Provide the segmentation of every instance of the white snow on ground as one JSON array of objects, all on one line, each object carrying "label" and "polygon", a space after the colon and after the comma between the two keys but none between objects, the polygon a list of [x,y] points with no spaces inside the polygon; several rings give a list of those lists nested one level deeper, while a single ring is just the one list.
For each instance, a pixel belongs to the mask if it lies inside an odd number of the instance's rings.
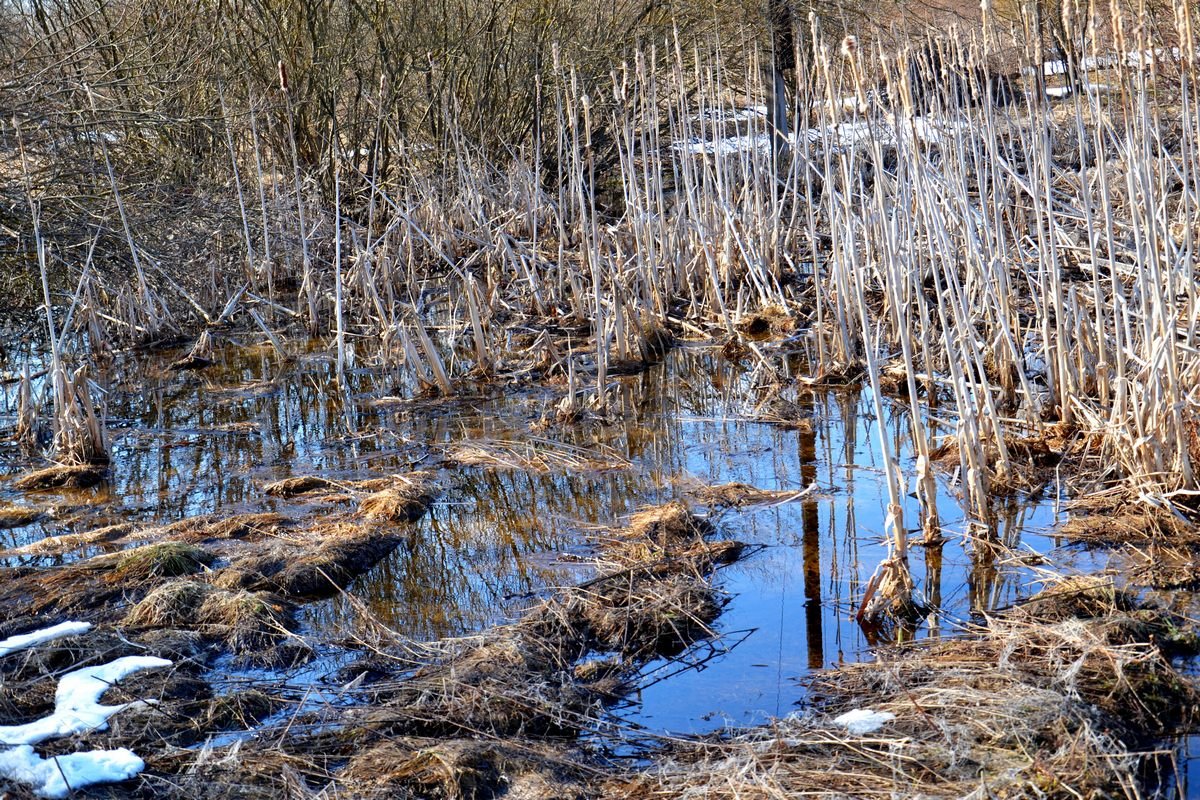
[{"label": "white snow on ground", "polygon": [[767,111],[766,106],[752,106],[750,107],[740,107],[724,108],[716,107],[706,109],[690,118],[694,123],[703,120],[716,123],[748,121],[752,119],[761,119],[766,117]]},{"label": "white snow on ground", "polygon": [[[917,117],[902,121],[898,127],[890,117],[873,121],[846,122],[831,126],[806,129],[799,134],[813,144],[843,148],[876,141],[885,146],[915,138],[926,143],[939,144],[945,135],[952,135],[964,122],[948,118],[936,119]],[[733,136],[710,141],[696,139],[676,142],[674,148],[679,151],[695,154],[726,155],[755,151],[766,151],[771,145],[771,137],[765,133],[752,136]],[[795,146],[798,136],[788,136],[789,143]]]},{"label": "white snow on ground", "polygon": [[[144,761],[127,749],[86,751],[45,759],[33,751],[32,744],[81,732],[106,728],[108,717],[137,703],[103,706],[98,701],[113,684],[138,671],[170,666],[172,661],[153,657],[131,656],[117,659],[107,664],[75,670],[60,678],[55,695],[55,711],[47,717],[24,725],[0,726],[0,744],[17,746],[0,750],[0,779],[28,785],[41,797],[64,798],[73,790],[100,783],[120,782],[134,777],[144,769]],[[0,642],[0,657],[61,638],[85,633],[92,627],[89,623],[67,622],[30,633],[11,637]]]},{"label": "white snow on ground", "polygon": [[111,706],[99,705],[99,699],[113,684],[138,671],[170,666],[172,661],[148,656],[129,656],[117,659],[107,664],[75,670],[62,677],[56,691],[54,712],[48,716],[30,723],[13,726],[0,726],[0,745],[32,745],[51,739],[91,730],[102,730],[106,728],[108,718],[133,704],[129,703]]},{"label": "white snow on ground", "polygon": [[[1044,90],[1048,98],[1055,99],[1063,99],[1071,96],[1074,92],[1072,87],[1066,86],[1061,87],[1048,87]],[[1108,94],[1112,92],[1112,86],[1105,84],[1085,83],[1083,87],[1084,91],[1093,94]]]},{"label": "white snow on ground", "polygon": [[0,777],[30,786],[40,796],[50,798],[65,798],[71,790],[101,783],[120,782],[134,777],[144,769],[144,762],[128,749],[81,752],[45,759],[34,752],[32,747],[26,745],[0,751]]},{"label": "white snow on ground", "polygon": [[[1085,72],[1109,69],[1121,65],[1144,69],[1156,63],[1167,61],[1177,61],[1182,55],[1179,47],[1171,47],[1140,51],[1131,51],[1124,54],[1111,54],[1100,56],[1090,56],[1080,59],[1079,68]],[[1047,76],[1068,74],[1068,65],[1063,60],[1043,62],[1042,67],[1043,74]],[[1031,74],[1036,71],[1036,67],[1022,69],[1023,74]]]},{"label": "white snow on ground", "polygon": [[0,642],[0,657],[57,639],[86,633],[91,627],[91,623],[81,622],[65,622],[38,631],[9,637]]},{"label": "white snow on ground", "polygon": [[846,728],[852,735],[863,735],[877,731],[886,723],[895,719],[895,715],[889,712],[882,712],[869,709],[855,709],[836,717],[833,722]]}]

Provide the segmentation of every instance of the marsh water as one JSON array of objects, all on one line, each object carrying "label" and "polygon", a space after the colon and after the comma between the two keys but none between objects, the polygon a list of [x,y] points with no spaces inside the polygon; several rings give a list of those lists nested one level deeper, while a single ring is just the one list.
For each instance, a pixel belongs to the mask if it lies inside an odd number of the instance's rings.
[{"label": "marsh water", "polygon": [[[267,347],[248,341],[220,347],[215,366],[189,373],[165,369],[177,352],[123,358],[95,375],[105,392],[112,454],[111,481],[98,489],[28,497],[4,488],[0,500],[45,506],[48,516],[39,523],[0,532],[0,546],[15,549],[49,535],[81,531],[120,521],[169,522],[198,514],[287,509],[298,501],[266,497],[263,484],[292,474],[357,479],[423,468],[436,470],[444,490],[405,544],[351,584],[346,595],[311,603],[302,610],[303,634],[320,645],[321,658],[286,677],[293,687],[314,683],[356,654],[348,647],[360,626],[381,624],[419,641],[468,633],[516,617],[539,596],[588,576],[591,537],[644,506],[679,497],[708,515],[724,536],[755,545],[746,558],[722,571],[718,583],[729,599],[713,638],[645,669],[640,691],[612,711],[611,725],[636,739],[639,732],[688,734],[757,723],[792,712],[804,696],[803,676],[838,661],[868,658],[876,637],[853,621],[861,586],[884,556],[886,492],[879,443],[880,432],[895,444],[909,476],[914,474],[906,405],[888,404],[885,419],[875,418],[869,389],[821,389],[785,382],[784,394],[807,420],[787,427],[758,419],[759,374],[705,346],[683,344],[643,374],[615,379],[605,417],[564,426],[550,421],[562,392],[518,383],[481,385],[451,400],[407,400],[390,369],[351,365],[345,390],[338,388],[333,360],[314,349],[283,362]],[[942,544],[912,549],[914,575],[931,614],[911,636],[951,635],[975,615],[1004,608],[1036,590],[1043,568],[1057,573],[1095,570],[1098,556],[1060,545],[1051,534],[1060,510],[1054,492],[998,500],[995,530],[987,530],[965,518],[953,474],[939,476]],[[696,489],[733,481],[794,494],[745,508],[705,508],[692,497]],[[462,443],[488,448],[499,464],[468,467],[446,459]],[[10,477],[36,462],[12,449],[4,453],[3,468]],[[908,495],[904,523],[919,527],[917,501]],[[803,365],[781,356],[784,373],[803,374]],[[975,545],[992,535],[1007,545],[999,550]],[[47,564],[46,558],[14,556],[7,563]],[[5,411],[15,409],[15,385],[7,386]]]}]

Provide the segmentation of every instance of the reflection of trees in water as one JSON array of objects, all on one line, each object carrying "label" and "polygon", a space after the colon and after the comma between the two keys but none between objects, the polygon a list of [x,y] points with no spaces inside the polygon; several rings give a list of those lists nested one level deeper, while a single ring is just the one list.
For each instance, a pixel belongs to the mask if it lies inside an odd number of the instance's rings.
[{"label": "reflection of trees in water", "polygon": [[[551,441],[581,448],[609,447],[634,463],[633,469],[600,474],[463,468],[446,474],[447,489],[430,515],[414,528],[413,538],[352,586],[357,596],[387,623],[415,637],[460,634],[519,608],[524,596],[573,578],[551,555],[580,547],[589,526],[614,524],[637,507],[679,494],[676,479],[690,475],[707,482],[743,481],[762,488],[836,487],[836,495],[728,518],[737,536],[782,545],[737,568],[766,584],[803,580],[803,624],[809,666],[823,663],[832,638],[845,632],[835,610],[855,600],[861,539],[881,525],[876,451],[871,446],[870,425],[885,424],[900,453],[910,453],[911,421],[903,408],[881,421],[863,417],[861,390],[819,390],[786,381],[774,388],[814,419],[813,427],[793,430],[750,421],[762,375],[707,351],[677,349],[660,365],[617,382],[610,422],[534,430],[532,425],[558,398],[547,389],[449,403],[377,405],[370,401],[391,392],[389,373],[379,368],[353,371],[347,393],[337,391],[333,362],[321,358],[280,364],[265,350],[221,350],[219,366],[194,375],[166,375],[141,366],[111,378],[110,418],[128,425],[117,429],[112,496],[126,515],[168,521],[211,511],[230,512],[262,508],[261,484],[286,474],[323,473],[356,478],[407,470],[415,457],[463,440]],[[970,565],[962,566],[956,544],[941,559],[941,549],[925,551],[925,591],[935,605],[940,601],[943,570],[966,582],[971,608],[992,608],[1015,597],[1015,584],[979,549]],[[996,536],[1016,544],[1029,511],[1015,500],[997,505]],[[343,623],[353,615],[344,602],[315,605],[310,616],[321,625]],[[806,371],[796,358],[777,358],[777,371],[784,377]],[[112,522],[121,509],[99,507],[88,520]]]},{"label": "reflection of trees in water", "polygon": [[[457,476],[445,502],[436,504],[427,518],[420,523],[410,541],[349,588],[382,622],[411,637],[426,638],[460,634],[496,620],[501,613],[519,611],[530,595],[567,581],[566,568],[541,556],[575,549],[581,538],[580,528],[610,523],[615,517],[629,513],[653,487],[635,473],[618,472],[595,475],[540,474],[513,470],[466,470]],[[347,623],[352,610],[342,604],[330,609],[322,624]]]}]

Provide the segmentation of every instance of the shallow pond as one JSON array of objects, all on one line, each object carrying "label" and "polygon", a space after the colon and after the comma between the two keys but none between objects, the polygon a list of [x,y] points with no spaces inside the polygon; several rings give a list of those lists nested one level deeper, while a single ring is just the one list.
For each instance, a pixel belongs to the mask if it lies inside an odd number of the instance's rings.
[{"label": "shallow pond", "polygon": [[[171,372],[167,355],[128,360],[98,376],[106,390],[113,457],[112,481],[100,489],[39,497],[54,506],[44,522],[0,532],[1,545],[12,549],[44,537],[124,520],[168,522],[203,513],[291,508],[298,501],[267,498],[261,486],[285,476],[315,474],[352,480],[420,468],[439,469],[444,491],[407,542],[348,587],[350,596],[311,603],[303,611],[304,633],[320,643],[352,640],[364,614],[406,636],[424,640],[467,633],[519,615],[523,607],[556,586],[576,583],[588,574],[589,537],[644,505],[680,497],[701,508],[691,494],[705,486],[734,482],[797,494],[753,507],[707,510],[724,535],[759,547],[719,577],[730,602],[716,624],[717,638],[646,668],[641,692],[613,710],[612,724],[636,740],[637,732],[694,733],[786,715],[805,694],[799,678],[828,664],[868,657],[873,638],[853,620],[860,588],[882,558],[886,493],[879,444],[881,426],[913,475],[907,407],[888,403],[887,419],[875,419],[868,389],[815,389],[790,382],[782,393],[802,420],[788,426],[758,420],[755,399],[764,396],[759,374],[707,347],[683,345],[641,375],[615,379],[606,419],[547,426],[561,393],[531,386],[480,386],[477,395],[439,401],[400,401],[398,378],[383,368],[351,369],[346,392],[338,390],[331,359],[311,352],[283,364],[264,346],[219,349],[217,365],[198,372]],[[976,614],[1006,607],[1036,589],[1040,557],[1048,553],[1055,571],[1088,571],[1101,566],[1087,552],[1060,548],[1049,532],[1056,521],[1056,499],[1016,497],[998,502],[994,532],[965,520],[951,475],[938,478],[944,543],[911,551],[918,588],[934,611],[914,635],[946,635]],[[292,686],[315,680],[349,656],[326,645],[327,657],[290,676]],[[487,450],[493,466],[464,466],[445,459],[463,444]],[[29,459],[9,450],[3,467],[12,474],[29,468]],[[1004,556],[971,543],[990,534],[1001,538]],[[904,519],[911,530],[919,525],[917,501],[909,495]],[[799,364],[780,356],[781,370],[802,374]],[[30,500],[6,489],[0,499],[24,504]],[[45,564],[47,560],[21,555],[8,563]],[[8,386],[6,402],[13,409],[16,387]]]}]

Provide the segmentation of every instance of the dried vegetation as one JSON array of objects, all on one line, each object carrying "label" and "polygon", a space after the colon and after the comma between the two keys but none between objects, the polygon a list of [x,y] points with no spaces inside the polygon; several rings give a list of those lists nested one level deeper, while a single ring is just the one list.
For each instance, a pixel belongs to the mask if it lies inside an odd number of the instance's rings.
[{"label": "dried vegetation", "polygon": [[[877,661],[840,667],[812,678],[813,707],[763,728],[723,738],[674,745],[666,762],[629,782],[609,784],[608,797],[735,798],[802,797],[1090,797],[1135,796],[1146,758],[1137,751],[1151,737],[1189,724],[1197,690],[1169,664],[1169,656],[1196,649],[1195,633],[1185,633],[1178,618],[1143,605],[1100,578],[1054,584],[1020,607],[959,638],[926,642],[879,652]],[[875,729],[855,735],[834,721],[841,712],[865,708],[891,716]]]}]

